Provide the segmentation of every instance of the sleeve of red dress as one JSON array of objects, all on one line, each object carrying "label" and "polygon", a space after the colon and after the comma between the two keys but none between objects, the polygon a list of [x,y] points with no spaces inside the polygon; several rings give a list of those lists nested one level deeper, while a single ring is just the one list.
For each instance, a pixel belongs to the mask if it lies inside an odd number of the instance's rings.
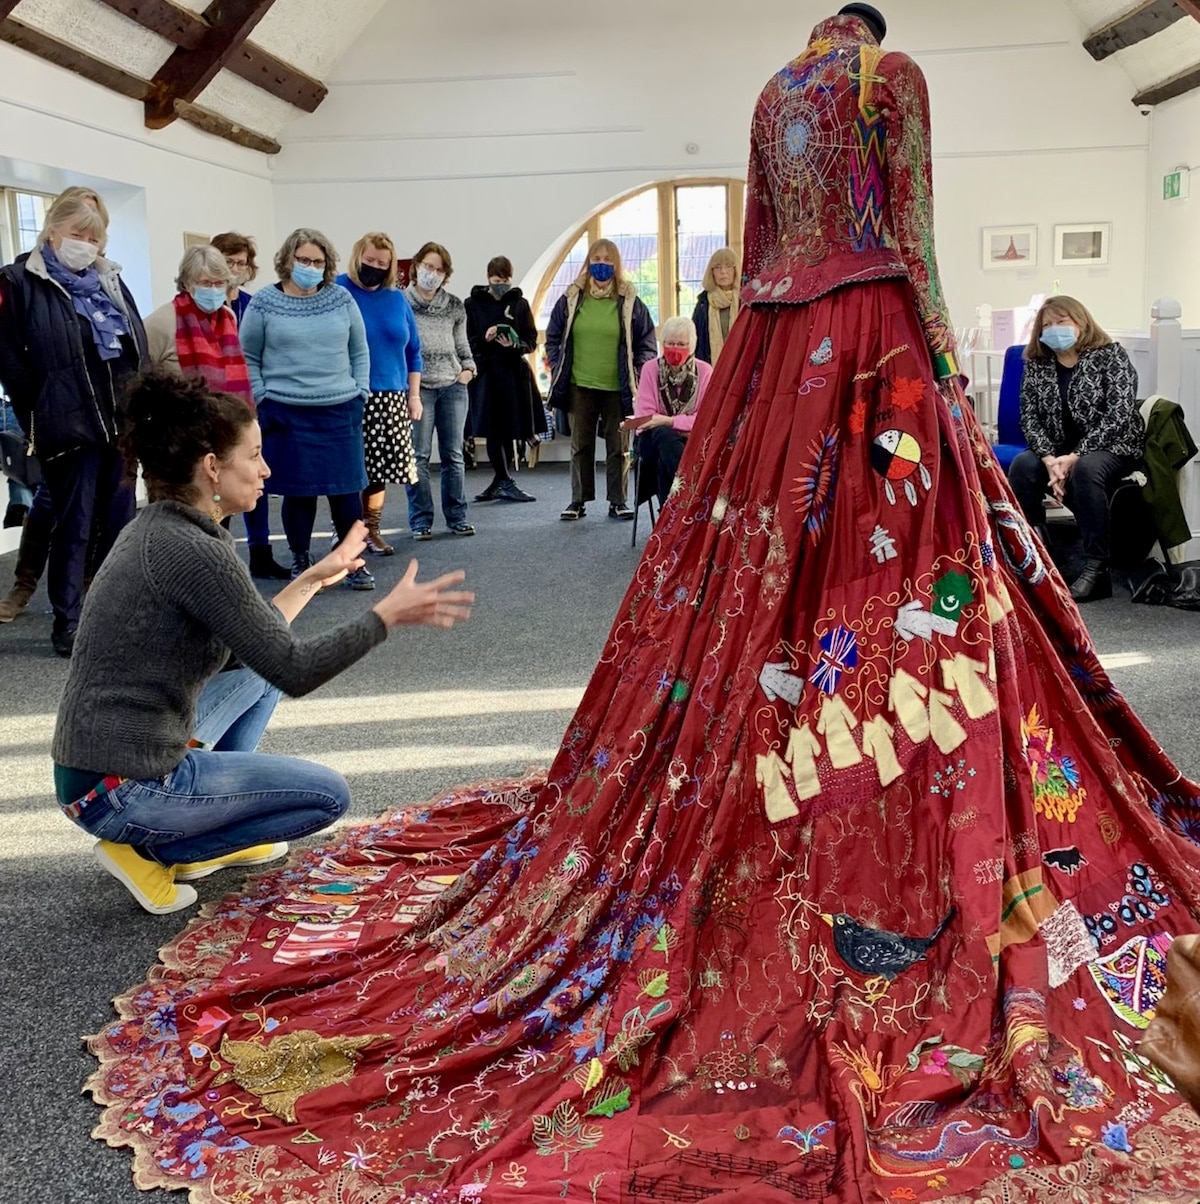
[{"label": "sleeve of red dress", "polygon": [[928,91],[924,77],[914,61],[899,53],[885,55],[879,65],[880,80],[876,94],[888,128],[888,197],[891,225],[915,293],[926,339],[938,377],[957,376],[956,346],[937,267],[935,244]]},{"label": "sleeve of red dress", "polygon": [[756,116],[752,129],[745,198],[743,245],[744,258],[743,277],[747,282],[755,279],[763,263],[778,243],[778,222],[768,176],[764,169],[758,145],[758,120]]}]

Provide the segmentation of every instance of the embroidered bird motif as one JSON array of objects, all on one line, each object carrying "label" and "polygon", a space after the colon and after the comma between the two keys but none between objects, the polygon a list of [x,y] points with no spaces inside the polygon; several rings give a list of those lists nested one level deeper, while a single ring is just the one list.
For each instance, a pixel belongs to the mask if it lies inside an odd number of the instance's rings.
[{"label": "embroidered bird motif", "polygon": [[924,960],[928,949],[939,939],[956,913],[953,906],[929,937],[915,937],[891,932],[862,924],[846,913],[822,914],[821,918],[832,927],[835,950],[845,964],[868,979],[866,985],[873,998],[882,996],[893,979],[918,961]]}]

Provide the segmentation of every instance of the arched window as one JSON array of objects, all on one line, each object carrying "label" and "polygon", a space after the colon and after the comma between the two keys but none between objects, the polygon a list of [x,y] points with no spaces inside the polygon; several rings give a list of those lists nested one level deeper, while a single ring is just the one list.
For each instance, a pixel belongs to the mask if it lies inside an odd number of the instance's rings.
[{"label": "arched window", "polygon": [[566,241],[539,283],[534,308],[539,330],[545,330],[553,305],[583,268],[588,246],[598,237],[610,238],[620,248],[624,273],[634,284],[657,324],[672,316],[692,313],[707,261],[714,250],[726,245],[741,249],[745,182],[733,178],[670,180],[648,185],[619,198],[587,219]]}]

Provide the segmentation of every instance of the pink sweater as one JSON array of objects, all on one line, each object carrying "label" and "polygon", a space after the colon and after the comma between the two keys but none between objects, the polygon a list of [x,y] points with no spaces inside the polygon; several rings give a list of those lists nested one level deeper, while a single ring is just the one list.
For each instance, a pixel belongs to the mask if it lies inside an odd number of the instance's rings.
[{"label": "pink sweater", "polygon": [[[634,408],[634,417],[666,413],[660,401],[658,387],[659,362],[657,358],[646,363],[642,368]],[[697,412],[713,370],[707,362],[697,360],[698,380],[697,403],[692,413],[676,415],[672,421],[672,426],[676,431],[688,432],[692,429]]]}]

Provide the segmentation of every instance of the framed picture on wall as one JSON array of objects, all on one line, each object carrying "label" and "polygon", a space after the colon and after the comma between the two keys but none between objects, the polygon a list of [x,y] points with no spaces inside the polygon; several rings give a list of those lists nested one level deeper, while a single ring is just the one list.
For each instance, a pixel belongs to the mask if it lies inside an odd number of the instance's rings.
[{"label": "framed picture on wall", "polygon": [[209,244],[209,236],[200,233],[184,231],[183,236],[184,250],[187,250],[194,246],[204,246]]},{"label": "framed picture on wall", "polygon": [[988,227],[982,229],[982,265],[985,270],[1033,268],[1037,265],[1038,251],[1038,230],[1036,226],[1010,226]]},{"label": "framed picture on wall", "polygon": [[1111,223],[1086,223],[1082,224],[1059,224],[1054,227],[1055,266],[1099,266],[1108,264],[1112,227]]}]

